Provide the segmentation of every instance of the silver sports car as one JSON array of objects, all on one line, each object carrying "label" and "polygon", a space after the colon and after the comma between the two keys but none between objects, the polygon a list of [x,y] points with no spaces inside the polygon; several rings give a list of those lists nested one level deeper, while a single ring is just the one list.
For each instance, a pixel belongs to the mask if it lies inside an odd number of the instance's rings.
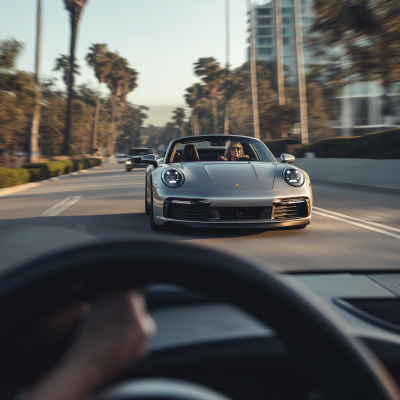
[{"label": "silver sports car", "polygon": [[281,154],[281,162],[277,162],[274,156],[260,140],[245,136],[211,135],[184,137],[173,140],[170,144],[164,158],[158,159],[156,155],[147,155],[142,157],[142,162],[149,165],[146,171],[145,205],[146,213],[151,216],[151,228],[156,231],[170,225],[180,225],[193,227],[222,228],[275,228],[284,227],[303,228],[310,224],[313,200],[310,180],[306,172],[292,165],[295,159],[292,155]]}]

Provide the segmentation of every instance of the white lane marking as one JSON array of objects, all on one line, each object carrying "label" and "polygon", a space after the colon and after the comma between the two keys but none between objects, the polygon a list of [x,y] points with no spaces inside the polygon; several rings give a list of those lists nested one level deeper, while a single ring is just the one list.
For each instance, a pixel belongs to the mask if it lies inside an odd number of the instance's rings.
[{"label": "white lane marking", "polygon": [[41,214],[39,215],[42,217],[46,217],[55,216],[61,213],[70,207],[81,199],[81,196],[76,196],[74,197],[70,196],[50,208]]},{"label": "white lane marking", "polygon": [[368,230],[385,235],[390,237],[395,238],[400,240],[400,235],[397,235],[393,233],[384,231],[370,226],[358,223],[342,218],[332,215],[324,213],[317,211],[314,210],[315,207],[313,207],[313,214],[315,214],[330,218],[338,221],[342,222],[359,227],[360,228]]},{"label": "white lane marking", "polygon": [[326,212],[340,217],[349,219],[360,222],[365,223],[372,225],[389,230],[395,231],[396,232],[400,232],[400,229],[376,223],[371,221],[365,220],[358,218],[338,213],[328,210],[313,206],[313,210],[316,210],[322,212]]}]

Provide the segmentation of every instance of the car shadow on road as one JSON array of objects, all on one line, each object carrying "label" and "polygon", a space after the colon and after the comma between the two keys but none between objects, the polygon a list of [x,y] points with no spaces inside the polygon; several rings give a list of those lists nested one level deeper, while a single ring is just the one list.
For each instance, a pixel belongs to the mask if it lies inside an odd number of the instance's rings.
[{"label": "car shadow on road", "polygon": [[159,232],[153,232],[150,227],[150,217],[143,213],[125,213],[121,214],[64,216],[27,218],[0,220],[0,269],[46,253],[79,246],[95,241],[148,240],[154,242],[155,248],[159,242],[191,241],[213,239],[231,239],[246,238],[246,240],[260,239],[264,240],[273,239],[293,238],[302,233],[302,231],[246,229],[177,229]]}]

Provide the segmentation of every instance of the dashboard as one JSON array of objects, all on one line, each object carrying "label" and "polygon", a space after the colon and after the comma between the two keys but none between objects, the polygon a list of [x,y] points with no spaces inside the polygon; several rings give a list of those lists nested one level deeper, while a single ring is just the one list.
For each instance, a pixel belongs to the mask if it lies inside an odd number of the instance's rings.
[{"label": "dashboard", "polygon": [[[188,292],[181,288],[164,286],[151,288],[147,294],[149,309],[157,325],[157,333],[151,344],[151,355],[130,373],[136,376],[170,377],[189,380],[211,387],[235,399],[288,399],[294,396],[298,399],[325,399],[317,380],[309,373],[300,360],[294,359],[275,331],[234,306],[205,298],[200,294]],[[400,385],[400,273],[344,273],[311,273],[279,274],[278,278],[289,284],[311,293],[315,301],[324,301],[339,320],[349,335],[360,339],[381,359]]]}]

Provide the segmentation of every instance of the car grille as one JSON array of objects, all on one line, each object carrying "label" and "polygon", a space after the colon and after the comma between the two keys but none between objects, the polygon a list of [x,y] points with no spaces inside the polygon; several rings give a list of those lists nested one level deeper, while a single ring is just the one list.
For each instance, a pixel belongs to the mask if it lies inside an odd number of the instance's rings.
[{"label": "car grille", "polygon": [[261,219],[259,218],[270,219],[271,217],[272,207],[242,207],[244,208],[236,207],[235,208],[229,207],[221,207],[219,208],[211,208],[211,212],[212,218],[221,219]]},{"label": "car grille", "polygon": [[196,203],[186,202],[181,202],[170,201],[168,205],[167,214],[168,218],[179,220],[190,220],[194,221],[205,220],[209,218],[209,205],[207,204]]},{"label": "car grille", "polygon": [[400,299],[396,298],[385,299],[376,298],[372,299],[338,299],[334,302],[361,318],[369,320],[369,322],[379,325],[385,328],[400,330]]},{"label": "car grille", "polygon": [[273,209],[272,218],[276,220],[286,220],[293,219],[304,218],[308,217],[309,213],[309,199],[286,199],[275,204]]}]

